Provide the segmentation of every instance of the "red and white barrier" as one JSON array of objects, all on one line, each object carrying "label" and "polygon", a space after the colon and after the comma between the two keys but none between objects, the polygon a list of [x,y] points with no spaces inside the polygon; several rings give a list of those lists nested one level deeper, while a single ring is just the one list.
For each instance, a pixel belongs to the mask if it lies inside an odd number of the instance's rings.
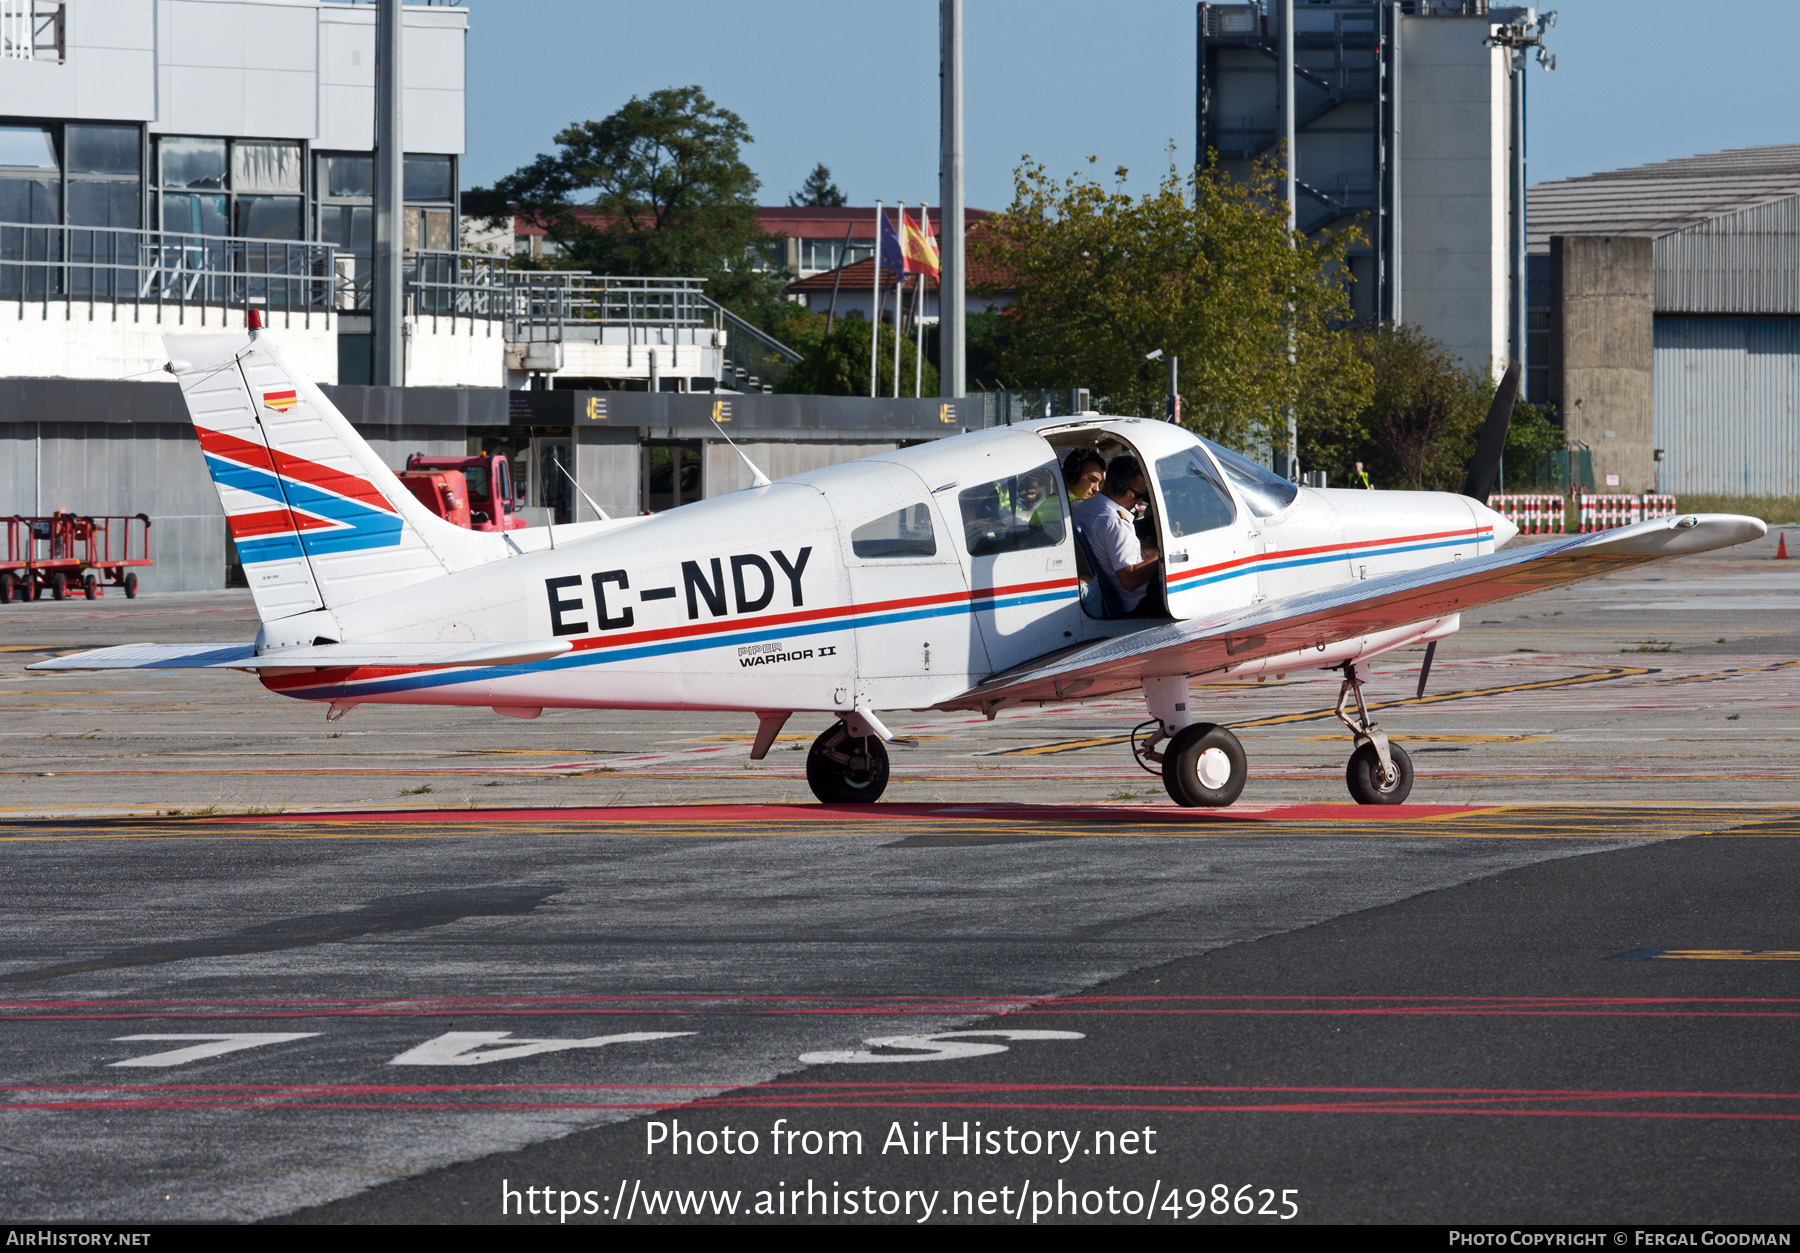
[{"label": "red and white barrier", "polygon": [[1643,516],[1645,520],[1673,517],[1677,511],[1676,497],[1672,495],[1646,493],[1643,497]]},{"label": "red and white barrier", "polygon": [[1488,507],[1499,513],[1516,526],[1522,534],[1539,534],[1562,533],[1565,529],[1565,502],[1562,496],[1541,494],[1495,494],[1488,497]]},{"label": "red and white barrier", "polygon": [[1605,530],[1638,522],[1643,519],[1644,502],[1640,497],[1618,494],[1582,494],[1577,495],[1579,531],[1584,533]]}]

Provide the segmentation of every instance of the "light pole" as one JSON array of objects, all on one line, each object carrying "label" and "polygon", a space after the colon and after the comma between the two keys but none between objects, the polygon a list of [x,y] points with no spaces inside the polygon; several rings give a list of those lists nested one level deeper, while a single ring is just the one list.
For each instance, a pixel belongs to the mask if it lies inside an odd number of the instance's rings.
[{"label": "light pole", "polygon": [[[1164,420],[1177,424],[1181,422],[1181,408],[1179,388],[1178,357],[1171,354],[1168,358],[1168,389],[1164,404]],[[1164,358],[1164,350],[1159,349],[1146,354],[1145,360],[1153,362]]]},{"label": "light pole", "polygon": [[1526,150],[1526,55],[1534,49],[1537,61],[1547,72],[1555,69],[1556,59],[1544,45],[1544,33],[1556,24],[1557,12],[1548,10],[1529,22],[1524,16],[1497,28],[1485,42],[1490,46],[1506,50],[1511,90],[1510,127],[1512,134],[1509,191],[1511,221],[1509,235],[1510,285],[1509,354],[1525,370],[1527,363],[1528,318]]}]

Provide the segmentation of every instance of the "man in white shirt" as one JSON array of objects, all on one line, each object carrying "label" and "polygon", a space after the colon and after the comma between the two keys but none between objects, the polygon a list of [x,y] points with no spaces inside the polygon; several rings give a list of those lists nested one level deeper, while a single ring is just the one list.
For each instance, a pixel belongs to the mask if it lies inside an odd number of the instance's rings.
[{"label": "man in white shirt", "polygon": [[1141,545],[1135,530],[1135,506],[1150,499],[1141,465],[1135,457],[1124,453],[1110,462],[1100,491],[1075,506],[1074,513],[1095,563],[1100,567],[1096,576],[1108,580],[1126,613],[1133,613],[1143,602],[1161,555],[1156,548]]}]

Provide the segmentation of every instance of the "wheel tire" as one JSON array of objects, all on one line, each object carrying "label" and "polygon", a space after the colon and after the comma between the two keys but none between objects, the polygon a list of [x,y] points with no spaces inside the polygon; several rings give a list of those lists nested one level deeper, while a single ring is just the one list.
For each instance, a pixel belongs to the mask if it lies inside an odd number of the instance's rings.
[{"label": "wheel tire", "polygon": [[94,600],[98,594],[97,588],[98,582],[96,575],[90,573],[82,577],[82,586],[86,600]]},{"label": "wheel tire", "polygon": [[13,577],[9,572],[0,571],[0,604],[8,604],[13,598],[14,582]]},{"label": "wheel tire", "polygon": [[1179,805],[1186,807],[1228,807],[1239,798],[1247,779],[1247,762],[1241,743],[1228,728],[1209,723],[1197,723],[1181,729],[1172,738],[1163,755],[1163,781],[1168,794]]},{"label": "wheel tire", "polygon": [[129,599],[135,599],[138,589],[138,579],[135,573],[128,573],[123,580],[124,595]]},{"label": "wheel tire", "polygon": [[1410,757],[1402,747],[1390,741],[1388,751],[1396,771],[1396,778],[1384,786],[1378,754],[1373,743],[1365,741],[1356,748],[1351,757],[1346,770],[1346,782],[1351,795],[1357,803],[1368,805],[1399,805],[1409,797],[1414,777],[1413,768]]},{"label": "wheel tire", "polygon": [[889,777],[889,758],[884,744],[876,737],[852,737],[843,723],[839,722],[820,735],[811,746],[806,763],[807,780],[817,799],[826,804],[874,803],[884,791]]},{"label": "wheel tire", "polygon": [[64,573],[58,572],[51,575],[50,588],[52,598],[59,601],[65,599],[67,592],[67,581]]}]

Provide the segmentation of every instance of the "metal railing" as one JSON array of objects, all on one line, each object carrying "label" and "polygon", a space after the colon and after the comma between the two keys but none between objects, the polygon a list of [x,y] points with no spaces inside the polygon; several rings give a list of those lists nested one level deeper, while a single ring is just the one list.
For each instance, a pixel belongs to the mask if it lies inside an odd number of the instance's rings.
[{"label": "metal railing", "polygon": [[713,327],[717,324],[703,290],[703,278],[654,278],[603,276],[577,271],[527,271],[513,274],[514,308],[509,321],[508,339],[520,342],[561,342],[572,325],[610,325],[632,327]]},{"label": "metal railing", "polygon": [[0,0],[0,59],[61,62],[65,59],[65,0]]},{"label": "metal railing", "polygon": [[575,271],[531,271],[512,273],[513,311],[509,316],[507,338],[515,342],[564,342],[575,327],[624,326],[630,343],[652,343],[647,334],[652,328],[707,329],[726,332],[720,381],[739,390],[758,390],[781,383],[791,367],[802,360],[802,355],[705,295],[703,279],[607,276]]},{"label": "metal railing", "polygon": [[255,306],[284,313],[323,314],[331,310],[337,279],[333,245],[314,242],[252,239],[113,228],[0,223],[0,299],[19,300],[21,317],[30,305],[87,303],[90,315],[102,304],[186,308]]},{"label": "metal railing", "polygon": [[[402,265],[406,313],[411,316],[431,319],[432,331],[438,331],[440,319],[450,318],[452,332],[461,318],[486,323],[491,335],[494,323],[510,319],[516,304],[516,292],[508,258],[492,254],[439,250],[416,250],[405,253]],[[372,313],[374,284],[366,253],[339,252],[335,259],[336,297],[333,306],[342,313]]]},{"label": "metal railing", "polygon": [[[204,310],[256,306],[267,312],[325,316],[372,311],[373,277],[362,255],[322,242],[250,239],[115,228],[0,223],[0,300],[18,300],[21,318],[33,306],[86,304],[91,318],[103,307],[163,308]],[[514,271],[505,255],[420,249],[404,256],[406,311],[414,319],[429,319],[434,334],[444,319],[484,323],[490,336],[501,326],[508,342],[553,342],[590,337],[580,328],[625,327],[630,343],[656,344],[651,332],[669,329],[723,331],[721,381],[745,391],[779,384],[802,355],[705,295],[703,279],[603,276],[571,271]]]},{"label": "metal railing", "polygon": [[740,391],[767,390],[784,382],[790,369],[804,360],[801,354],[711,299],[702,297],[716,319],[715,326],[726,331],[725,357],[721,369],[721,381]]}]

